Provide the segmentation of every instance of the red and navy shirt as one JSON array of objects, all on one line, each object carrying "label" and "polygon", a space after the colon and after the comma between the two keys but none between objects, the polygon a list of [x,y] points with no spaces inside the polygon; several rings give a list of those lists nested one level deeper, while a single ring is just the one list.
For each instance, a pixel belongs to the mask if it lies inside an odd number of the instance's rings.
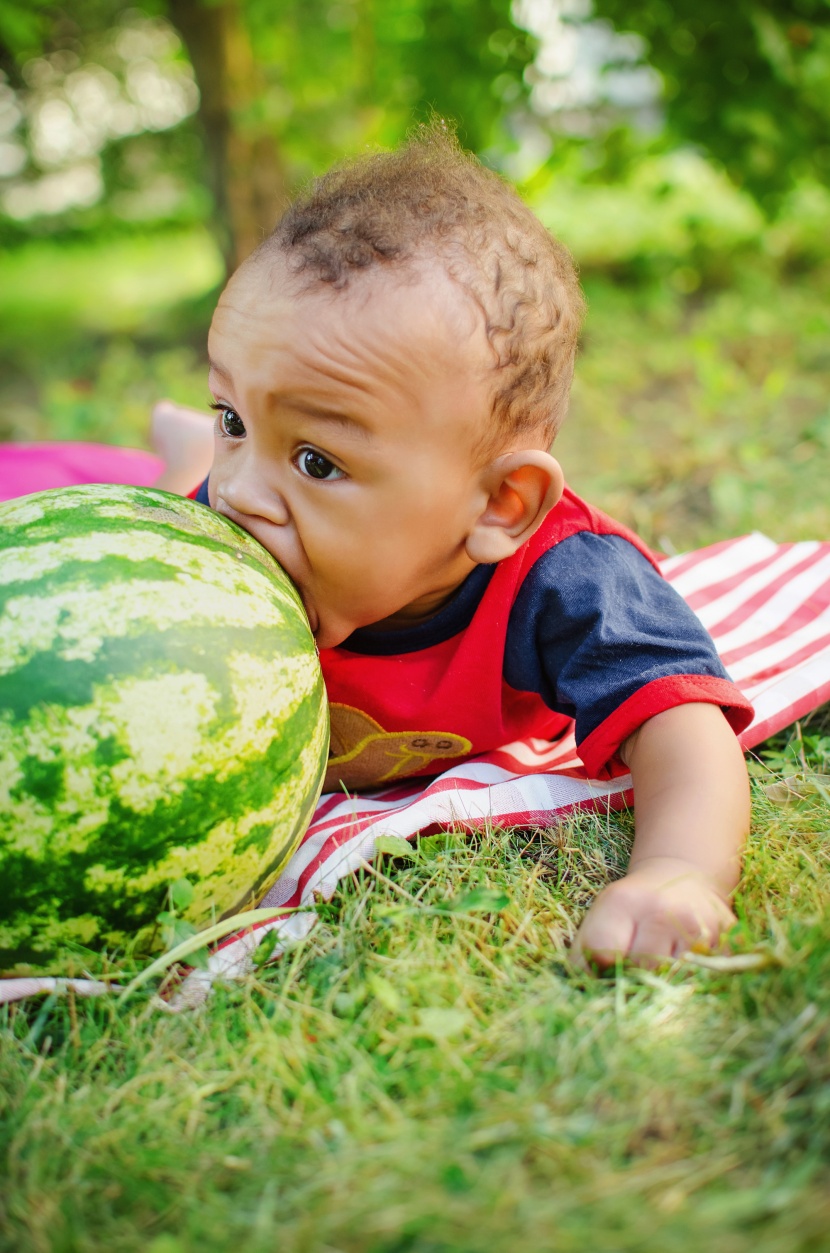
[{"label": "red and navy shirt", "polygon": [[[319,652],[332,711],[332,752],[325,788],[371,786],[404,776],[434,774],[466,758],[529,737],[555,740],[575,726],[578,752],[592,778],[604,778],[619,768],[618,748],[647,719],[671,707],[693,701],[718,704],[737,733],[751,721],[753,708],[725,672],[712,640],[694,613],[660,574],[653,557],[638,537],[567,490],[533,537],[508,560],[476,568],[442,609],[427,621],[394,631],[360,628],[338,647]],[[208,502],[205,483],[195,498]]]}]

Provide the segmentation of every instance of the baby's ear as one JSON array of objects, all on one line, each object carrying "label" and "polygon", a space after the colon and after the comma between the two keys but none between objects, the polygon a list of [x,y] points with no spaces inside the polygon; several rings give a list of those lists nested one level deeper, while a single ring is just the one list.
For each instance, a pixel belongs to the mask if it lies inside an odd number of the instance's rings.
[{"label": "baby's ear", "polygon": [[467,538],[466,547],[468,556],[477,563],[494,563],[512,555],[539,527],[550,510],[558,503],[564,488],[564,477],[560,465],[547,451],[524,449],[504,454],[494,459],[483,471],[485,488],[488,495],[487,505]]}]

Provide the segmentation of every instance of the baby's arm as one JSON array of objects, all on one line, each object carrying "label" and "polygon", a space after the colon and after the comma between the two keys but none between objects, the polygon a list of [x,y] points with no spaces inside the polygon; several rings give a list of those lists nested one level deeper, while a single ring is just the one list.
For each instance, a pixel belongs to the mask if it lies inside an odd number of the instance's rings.
[{"label": "baby's arm", "polygon": [[704,703],[690,703],[671,708],[649,719],[623,743],[621,755],[631,769],[636,807],[636,834],[627,875],[600,892],[587,913],[577,937],[577,948],[604,967],[621,955],[647,961],[679,955],[696,942],[713,946],[735,920],[728,902],[739,876],[741,855],[749,827],[749,786],[743,755],[734,734],[718,706]]}]

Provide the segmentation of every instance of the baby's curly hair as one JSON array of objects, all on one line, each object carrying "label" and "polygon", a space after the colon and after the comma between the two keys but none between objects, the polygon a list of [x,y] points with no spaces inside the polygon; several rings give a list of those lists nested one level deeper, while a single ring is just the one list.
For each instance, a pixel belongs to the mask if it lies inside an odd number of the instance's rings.
[{"label": "baby's curly hair", "polygon": [[340,290],[358,273],[376,267],[402,267],[424,255],[436,257],[472,297],[484,315],[487,336],[497,358],[492,410],[498,443],[532,432],[551,443],[566,413],[584,302],[572,258],[505,181],[462,150],[449,128],[440,122],[420,127],[398,151],[360,156],[335,166],[292,203],[257,253],[280,251],[296,274]]}]

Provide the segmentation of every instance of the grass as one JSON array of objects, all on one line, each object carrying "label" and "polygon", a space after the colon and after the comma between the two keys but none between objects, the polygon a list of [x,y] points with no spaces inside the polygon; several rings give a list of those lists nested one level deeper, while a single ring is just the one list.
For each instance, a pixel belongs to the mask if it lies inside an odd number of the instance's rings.
[{"label": "grass", "polygon": [[202,405],[208,400],[204,338],[223,268],[208,234],[200,232],[62,244],[42,240],[0,258],[0,402],[0,440],[80,439],[142,446],[146,443],[150,408],[156,399],[171,393],[183,403]]},{"label": "grass", "polygon": [[342,885],[310,936],[276,964],[218,993],[197,1013],[170,1018],[141,996],[126,1006],[59,999],[4,1011],[0,1073],[5,1185],[0,1203],[0,1247],[18,1250],[226,1250],[242,1240],[248,1250],[509,1253],[516,1249],[805,1253],[827,1247],[830,1128],[830,942],[826,805],[815,794],[781,807],[770,802],[756,780],[753,835],[739,896],[735,948],[768,954],[769,965],[745,973],[715,973],[679,965],[654,973],[627,969],[602,980],[572,968],[566,945],[587,900],[624,865],[632,828],[628,816],[582,817],[534,834],[491,831],[481,838],[429,837],[414,854]]},{"label": "grass", "polygon": [[762,270],[746,272],[739,284],[684,298],[665,283],[639,288],[622,287],[599,276],[586,278],[589,308],[582,355],[578,365],[570,414],[556,447],[572,486],[659,546],[678,551],[758,528],[779,541],[825,537],[830,531],[830,498],[825,488],[830,442],[830,270],[830,265],[794,280]]},{"label": "grass", "polygon": [[[626,864],[631,817],[583,817],[534,833],[492,831],[478,839],[431,837],[411,859],[390,860],[341,887],[310,936],[274,965],[218,992],[201,1011],[176,1018],[161,1014],[144,990],[124,1006],[60,997],[4,1009],[0,1020],[0,1249],[54,1253],[100,1250],[184,1253],[244,1248],[321,1253],[512,1253],[516,1249],[619,1253],[814,1253],[830,1247],[830,885],[828,804],[819,784],[781,804],[764,790],[773,776],[829,774],[826,717],[767,747],[767,765],[754,765],[753,835],[738,896],[736,950],[766,954],[766,965],[745,972],[719,973],[683,965],[598,978],[572,968],[567,944],[591,895]],[[825,468],[830,441],[827,270],[796,276],[752,266],[729,283],[686,292],[669,283],[615,284],[599,271],[586,272],[590,311],[572,411],[558,448],[574,487],[667,547],[686,548],[757,526],[777,539],[824,537],[830,520]],[[194,404],[204,400],[203,341],[217,272],[208,247],[179,240],[79,251],[71,261],[38,246],[0,264],[2,438],[99,438],[140,443],[151,401],[164,392]],[[118,302],[106,270],[142,277],[111,324],[106,301]]]},{"label": "grass", "polygon": [[3,260],[3,283],[0,289],[0,312],[14,339],[24,332],[40,335],[45,327],[71,324],[85,332],[128,333],[177,301],[197,295],[221,282],[222,264],[207,232],[189,232],[141,235],[101,240],[54,241],[42,238],[8,253]]}]

